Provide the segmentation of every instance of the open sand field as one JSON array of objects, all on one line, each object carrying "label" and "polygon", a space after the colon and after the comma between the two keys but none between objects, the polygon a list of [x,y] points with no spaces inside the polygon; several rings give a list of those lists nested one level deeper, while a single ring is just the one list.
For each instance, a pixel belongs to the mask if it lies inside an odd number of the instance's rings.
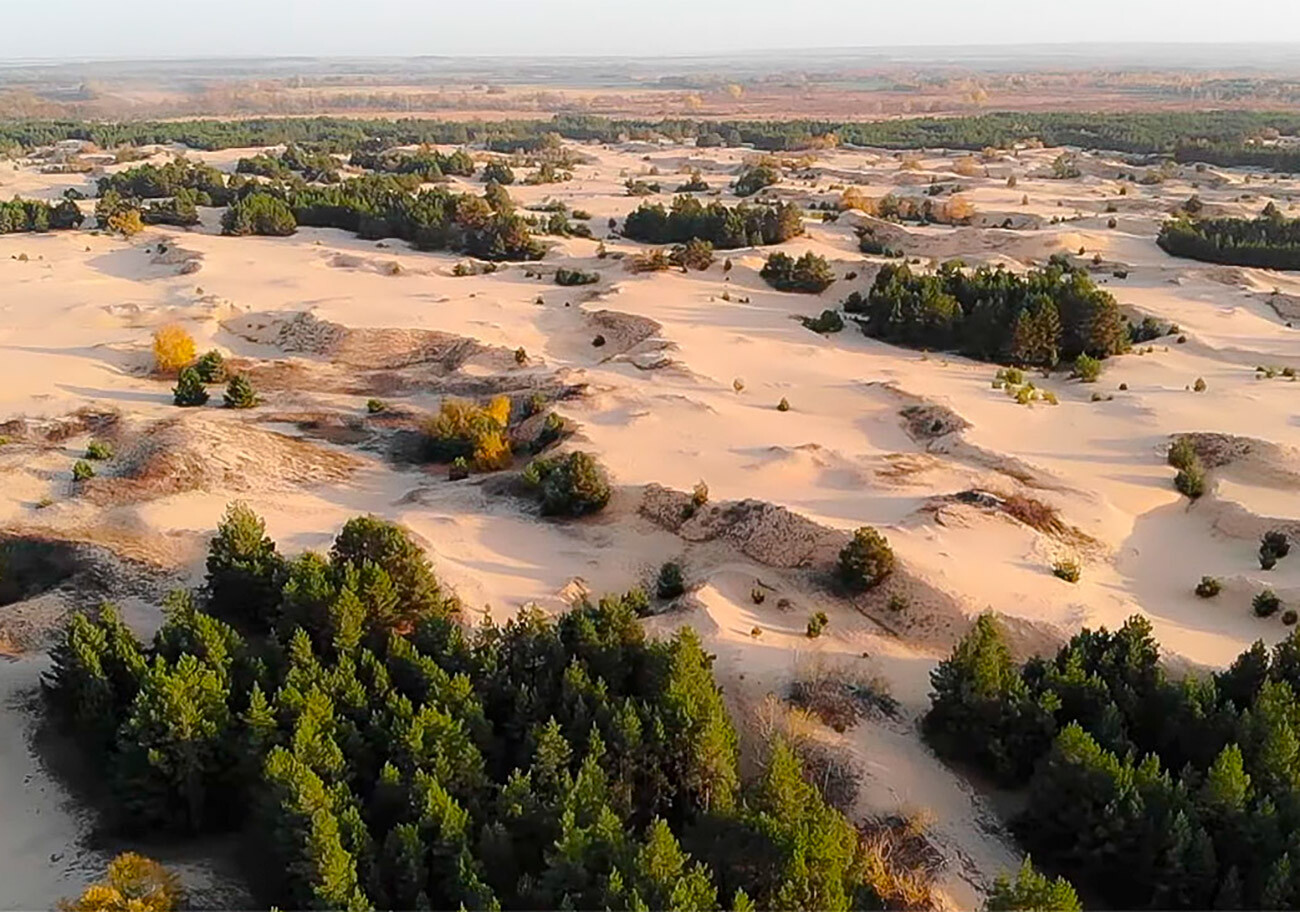
[{"label": "open sand field", "polygon": [[[508,265],[490,275],[453,276],[459,258],[307,227],[288,238],[221,237],[215,208],[195,230],[151,228],[131,240],[86,230],[0,237],[0,424],[0,534],[58,542],[75,553],[94,585],[70,585],[0,610],[0,726],[0,909],[48,905],[98,873],[103,857],[87,845],[88,826],[36,760],[26,708],[45,662],[41,649],[54,622],[69,608],[111,596],[146,630],[167,587],[201,582],[207,537],[231,499],[252,502],[285,552],[325,546],[346,518],[367,512],[405,523],[426,543],[438,573],[474,611],[505,619],[530,602],[556,612],[580,595],[648,585],[664,560],[682,561],[689,593],[650,627],[694,626],[717,657],[716,672],[737,714],[753,713],[812,663],[885,681],[899,711],[820,738],[845,751],[863,778],[854,813],[863,820],[924,813],[942,861],[934,876],[954,907],[975,906],[993,877],[1020,860],[996,816],[995,797],[978,791],[928,752],[916,728],[928,704],[929,672],[982,611],[1002,614],[1021,654],[1050,649],[1083,625],[1117,625],[1135,612],[1148,616],[1165,651],[1186,665],[1222,666],[1257,638],[1272,644],[1287,628],[1250,612],[1250,598],[1267,582],[1287,603],[1300,599],[1300,562],[1284,562],[1264,578],[1253,555],[1262,530],[1300,525],[1300,385],[1257,375],[1255,365],[1300,368],[1300,338],[1283,315],[1300,295],[1300,276],[1171,259],[1153,241],[1165,214],[1195,191],[1214,212],[1253,215],[1270,200],[1292,215],[1300,183],[1229,170],[1181,168],[1157,185],[1116,181],[1133,167],[1104,156],[1081,155],[1081,179],[1044,177],[1059,149],[1028,149],[981,164],[975,176],[954,176],[957,155],[928,151],[908,170],[893,153],[854,149],[823,151],[772,191],[809,209],[853,184],[868,196],[920,191],[932,176],[959,181],[977,213],[970,227],[882,225],[894,244],[926,266],[953,257],[1023,269],[1058,252],[1098,265],[1094,275],[1136,321],[1146,314],[1179,324],[1181,334],[1107,361],[1099,383],[1083,384],[1060,372],[1035,382],[1060,402],[1021,405],[991,386],[995,365],[887,346],[855,328],[820,336],[798,322],[867,289],[884,259],[858,253],[855,211],[825,224],[807,210],[806,233],[781,249],[825,255],[841,278],[820,296],[775,292],[758,275],[768,248],[724,252],[708,271],[632,274],[623,259],[643,248],[608,231],[638,204],[622,183],[653,168],[668,192],[696,168],[723,198],[748,151],[631,143],[573,147],[583,160],[568,183],[508,188],[521,207],[556,199],[590,214],[595,239],[559,238],[541,263]],[[616,492],[606,511],[580,522],[543,520],[494,473],[451,483],[444,469],[391,459],[394,434],[447,397],[563,391],[557,409],[609,470]],[[174,408],[168,381],[150,377],[150,333],[165,323],[181,323],[199,343],[245,362],[265,402],[253,411]],[[823,580],[848,532],[865,524],[884,531],[900,559],[888,585],[854,601],[833,595]],[[1164,453],[1172,434],[1226,434],[1207,494],[1192,505],[1174,490]],[[53,199],[88,179],[2,164],[0,194]],[[118,454],[92,483],[75,488],[69,472],[92,435],[113,440]],[[1043,533],[996,506],[1012,495],[1030,496],[1057,511],[1062,527]],[[599,272],[599,283],[572,289],[554,284],[557,265]],[[711,502],[690,521],[679,518],[686,492],[704,480]],[[1074,586],[1052,575],[1054,560],[1079,559],[1083,578]],[[1191,591],[1202,574],[1224,579],[1221,597],[1202,601]],[[190,154],[228,170],[250,149]],[[830,617],[826,635],[808,640],[803,627],[815,610]],[[366,415],[371,396],[393,407],[384,417]]]}]

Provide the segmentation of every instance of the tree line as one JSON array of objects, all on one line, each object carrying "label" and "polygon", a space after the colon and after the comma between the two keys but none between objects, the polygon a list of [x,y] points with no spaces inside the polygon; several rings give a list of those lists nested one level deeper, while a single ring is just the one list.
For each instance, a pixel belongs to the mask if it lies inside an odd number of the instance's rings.
[{"label": "tree line", "polygon": [[653,244],[685,243],[691,240],[707,240],[717,249],[732,249],[742,247],[778,244],[804,233],[801,210],[793,203],[753,206],[743,203],[730,208],[718,200],[706,205],[693,196],[679,195],[667,210],[661,203],[643,203],[624,219],[622,234],[631,239]]},{"label": "tree line", "polygon": [[1287,219],[1271,201],[1257,218],[1252,219],[1234,218],[1198,219],[1187,215],[1165,221],[1156,240],[1159,246],[1171,255],[1224,264],[1288,270],[1300,269],[1300,219]]},{"label": "tree line", "polygon": [[445,154],[433,149],[423,149],[416,152],[409,152],[393,149],[380,150],[358,149],[351,154],[349,164],[379,173],[418,174],[424,182],[437,182],[449,175],[472,177],[476,169],[472,157],[463,148]]},{"label": "tree line", "polygon": [[647,640],[636,618],[646,599],[639,591],[584,604],[555,619],[528,608],[502,627],[487,621],[472,629],[456,621],[461,606],[437,579],[421,549],[401,527],[368,516],[347,522],[326,554],[282,555],[252,510],[232,504],[210,544],[203,587],[167,598],[164,623],[149,643],[140,642],[112,608],[72,616],[58,639],[43,686],[47,709],[106,779],[109,820],[122,829],[183,837],[239,831],[247,845],[246,872],[263,900],[287,908],[671,908],[712,909],[881,907],[868,882],[865,849],[854,828],[806,780],[796,753],[778,739],[753,780],[741,781],[736,734],[698,636],[686,627],[667,640]]},{"label": "tree line", "polygon": [[935,147],[977,150],[1036,138],[1048,145],[1069,145],[1139,154],[1175,154],[1189,161],[1232,153],[1243,157],[1238,163],[1282,166],[1284,170],[1300,170],[1287,159],[1270,156],[1254,139],[1263,135],[1300,133],[1300,115],[1293,112],[1205,111],[1201,112],[1000,112],[953,118],[927,117],[856,123],[827,120],[754,121],[632,120],[565,114],[542,120],[449,122],[411,118],[392,120],[323,117],[118,123],[25,119],[0,122],[0,147],[32,148],[71,138],[91,141],[107,148],[129,143],[137,145],[177,143],[204,150],[309,143],[323,151],[344,152],[401,145],[478,143],[504,153],[544,151],[558,139],[607,142],[662,137],[679,141],[694,140],[702,145],[750,145],[773,152],[822,147],[831,141],[897,149]]},{"label": "tree line", "polygon": [[1036,861],[1071,877],[1085,895],[1113,908],[1222,909],[1292,909],[1300,906],[1300,632],[1294,631],[1271,651],[1259,641],[1219,674],[1173,678],[1165,670],[1148,621],[1136,615],[1116,631],[1084,629],[1054,656],[1015,665],[997,622],[985,615],[932,674],[931,709],[923,721],[924,736],[941,756],[973,766],[1007,786],[1025,789],[1025,806],[1012,825]]},{"label": "tree line", "polygon": [[958,260],[945,262],[935,273],[915,273],[905,264],[884,264],[865,298],[851,295],[845,310],[860,315],[865,334],[896,344],[922,348],[958,351],[981,360],[1053,367],[1061,360],[1073,360],[1083,355],[1098,358],[1125,352],[1130,344],[1129,332],[1114,296],[1096,286],[1084,268],[1073,267],[1058,254],[1043,268],[1029,270],[1023,277],[1001,267],[982,266],[970,271]]},{"label": "tree line", "polygon": [[328,152],[314,150],[291,143],[280,153],[263,152],[251,157],[240,158],[236,166],[236,173],[257,175],[270,178],[284,180],[291,178],[296,173],[309,182],[337,183],[341,178],[338,172],[339,161]]}]

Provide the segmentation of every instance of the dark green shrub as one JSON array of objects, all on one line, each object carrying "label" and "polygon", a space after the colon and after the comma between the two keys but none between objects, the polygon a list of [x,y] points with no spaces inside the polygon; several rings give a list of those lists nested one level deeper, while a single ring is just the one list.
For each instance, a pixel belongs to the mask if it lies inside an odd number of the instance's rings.
[{"label": "dark green shrub", "polygon": [[789,411],[791,407],[788,401],[785,397],[783,397],[778,403],[776,407],[778,411],[783,412]]},{"label": "dark green shrub", "polygon": [[514,172],[504,160],[494,159],[485,165],[481,174],[482,182],[490,184],[494,183],[500,186],[512,185],[516,179]]},{"label": "dark green shrub", "polygon": [[1287,534],[1281,530],[1272,530],[1263,535],[1259,549],[1259,557],[1261,565],[1264,569],[1271,569],[1278,559],[1285,557],[1289,554],[1290,544]]},{"label": "dark green shrub", "polygon": [[773,287],[781,291],[819,294],[835,282],[834,272],[825,258],[808,251],[796,260],[783,252],[771,253],[759,275]]},{"label": "dark green shrub", "polygon": [[610,487],[603,470],[592,454],[576,451],[568,454],[535,459],[524,471],[523,480],[539,493],[543,513],[549,515],[564,515],[577,516],[598,511],[606,505],[611,495]]},{"label": "dark green shrub", "polygon": [[251,383],[243,374],[231,377],[223,398],[225,407],[230,408],[243,409],[252,408],[259,404],[259,400]]},{"label": "dark green shrub", "polygon": [[1252,605],[1255,614],[1260,617],[1269,617],[1278,611],[1281,606],[1281,599],[1270,589],[1264,589],[1253,598]]},{"label": "dark green shrub", "polygon": [[817,318],[805,317],[800,320],[804,327],[821,334],[830,334],[840,332],[844,327],[844,322],[838,311],[831,309],[826,309]]},{"label": "dark green shrub", "polygon": [[734,185],[736,195],[742,197],[752,195],[767,187],[780,182],[780,174],[775,168],[767,164],[760,164],[744,170],[737,179]]},{"label": "dark green shrub", "polygon": [[91,440],[87,447],[86,454],[86,458],[92,460],[108,460],[112,458],[114,454],[113,446],[108,442],[100,440]]},{"label": "dark green shrub", "polygon": [[95,471],[91,463],[83,459],[79,459],[73,464],[72,473],[73,480],[79,482],[87,480],[95,476]]},{"label": "dark green shrub", "polygon": [[839,577],[845,586],[854,591],[867,591],[882,582],[894,569],[895,558],[886,538],[874,529],[867,527],[861,527],[855,531],[852,538],[839,553],[838,564]]},{"label": "dark green shrub", "polygon": [[1170,447],[1167,453],[1167,461],[1170,466],[1179,469],[1186,469],[1199,464],[1199,459],[1191,439],[1187,437],[1178,437]]},{"label": "dark green shrub", "polygon": [[556,270],[555,280],[558,285],[565,286],[575,286],[598,283],[600,277],[598,273],[560,267]]},{"label": "dark green shrub", "polygon": [[1205,493],[1206,481],[1204,471],[1198,462],[1184,469],[1180,469],[1175,478],[1174,485],[1179,492],[1192,499],[1197,499]]},{"label": "dark green shrub", "polygon": [[222,354],[216,350],[210,350],[197,359],[194,367],[203,383],[218,383],[223,382],[227,379],[226,372],[226,366]]},{"label": "dark green shrub", "polygon": [[662,600],[674,599],[683,594],[684,590],[684,578],[681,566],[675,562],[666,562],[660,568],[656,582],[656,590],[658,598]]},{"label": "dark green shrub", "polygon": [[173,389],[173,400],[175,405],[183,407],[194,407],[201,406],[207,403],[209,395],[197,371],[192,367],[185,367],[179,372],[177,384]]},{"label": "dark green shrub", "polygon": [[388,404],[383,400],[376,398],[367,399],[366,407],[369,414],[378,414],[388,410]]},{"label": "dark green shrub", "polygon": [[1100,359],[1094,358],[1085,353],[1079,355],[1074,362],[1072,375],[1084,382],[1094,382],[1099,378],[1102,366]]},{"label": "dark green shrub", "polygon": [[222,217],[222,234],[239,236],[246,235],[287,236],[296,233],[297,223],[293,210],[283,199],[270,193],[254,192],[233,203]]},{"label": "dark green shrub", "polygon": [[1202,598],[1211,598],[1216,596],[1222,591],[1222,584],[1217,578],[1209,576],[1203,576],[1195,588],[1195,594]]}]

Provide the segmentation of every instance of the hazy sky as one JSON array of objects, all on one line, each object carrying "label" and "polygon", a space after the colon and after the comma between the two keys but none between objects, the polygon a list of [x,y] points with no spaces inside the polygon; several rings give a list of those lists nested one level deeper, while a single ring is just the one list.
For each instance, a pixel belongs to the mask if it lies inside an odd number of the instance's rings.
[{"label": "hazy sky", "polygon": [[579,56],[689,53],[764,49],[919,45],[1096,42],[1300,42],[1300,11],[1295,0],[1090,0],[1081,3],[1043,0],[640,0],[254,0],[0,0],[0,19],[10,37],[4,53],[26,57],[142,57],[283,55],[558,54]]}]

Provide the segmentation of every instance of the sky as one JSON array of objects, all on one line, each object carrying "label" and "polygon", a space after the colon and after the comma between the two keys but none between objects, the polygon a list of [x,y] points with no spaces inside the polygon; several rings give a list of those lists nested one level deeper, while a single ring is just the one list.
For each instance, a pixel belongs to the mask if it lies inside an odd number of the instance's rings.
[{"label": "sky", "polygon": [[1185,43],[1300,42],[1300,17],[1295,0],[1093,0],[1077,3],[1052,0],[649,0],[218,0],[0,0],[0,22],[11,37],[5,53],[58,59],[167,57],[409,55],[552,55],[575,56],[691,54],[773,49],[1094,42],[1170,42]]}]

